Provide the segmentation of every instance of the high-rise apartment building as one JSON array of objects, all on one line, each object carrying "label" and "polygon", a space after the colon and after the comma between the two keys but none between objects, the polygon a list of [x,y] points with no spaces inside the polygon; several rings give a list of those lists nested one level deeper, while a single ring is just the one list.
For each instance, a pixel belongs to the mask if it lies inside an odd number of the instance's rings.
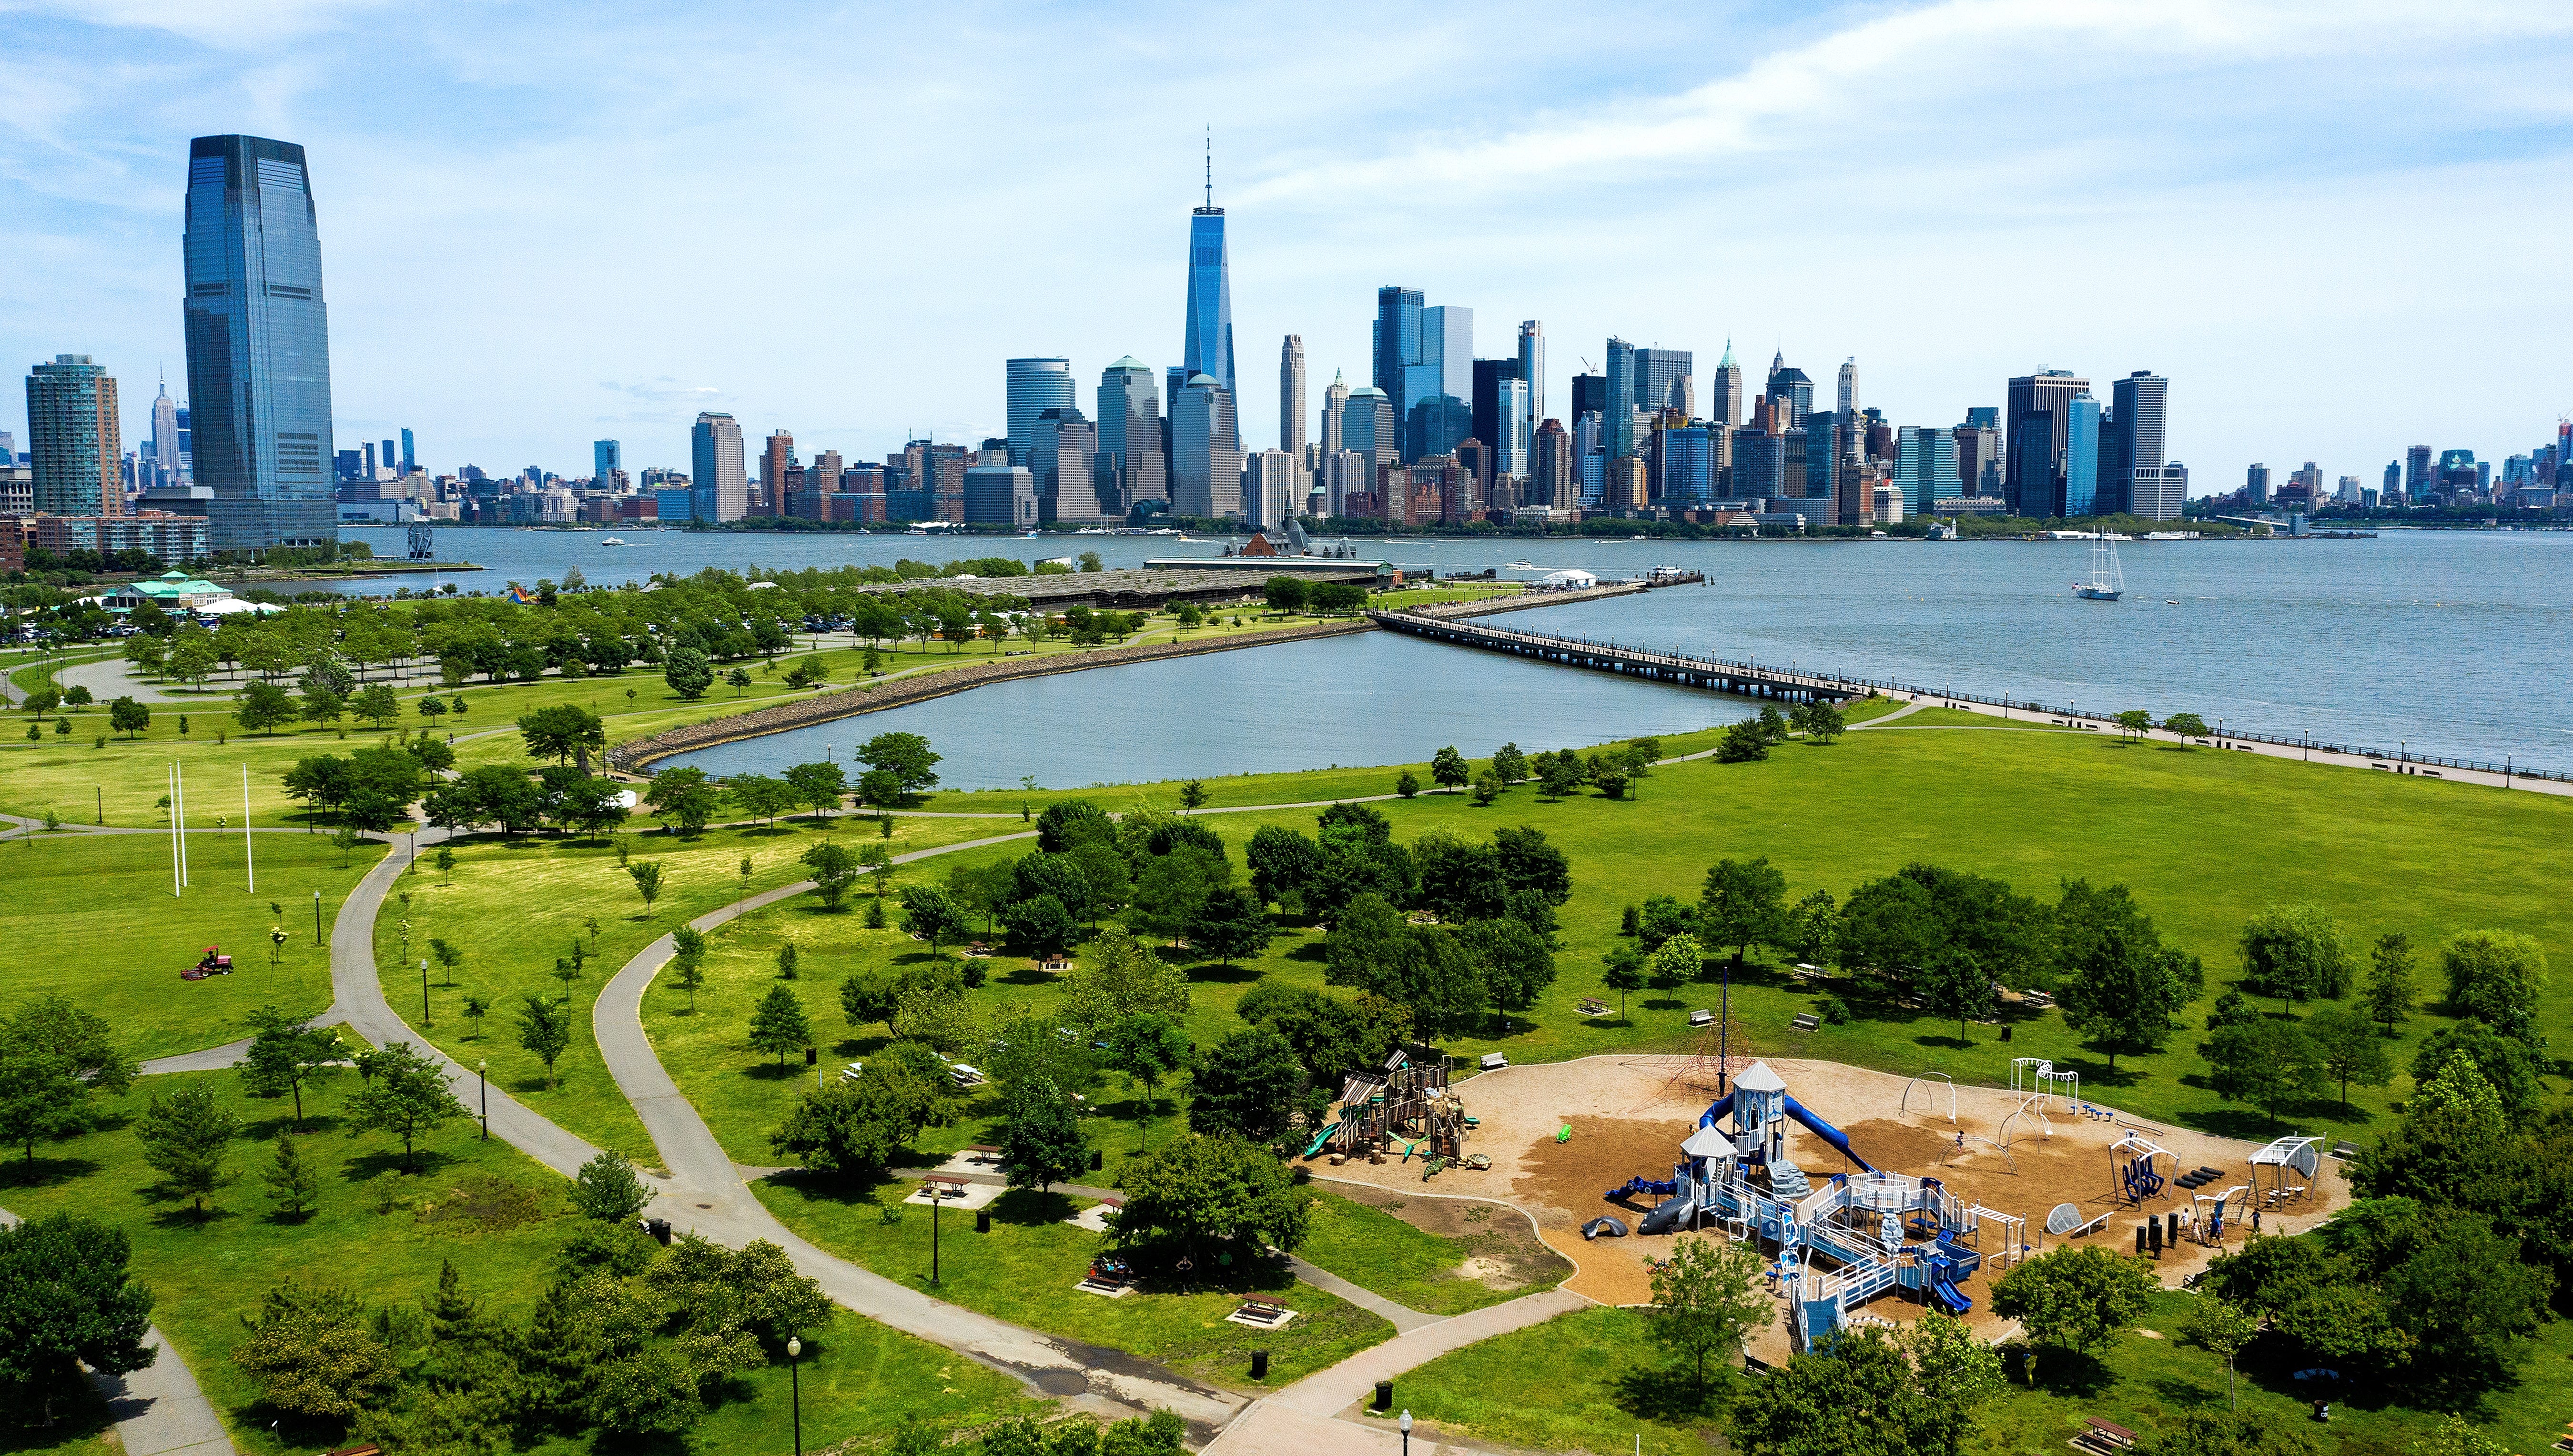
[{"label": "high-rise apartment building", "polygon": [[2246,504],[2255,508],[2267,505],[2270,492],[2270,471],[2264,462],[2253,462],[2246,466],[2244,490]]},{"label": "high-rise apartment building", "polygon": [[788,471],[797,465],[793,436],[789,432],[781,429],[772,432],[764,442],[762,471],[757,495],[767,508],[760,513],[773,515],[782,512],[784,506],[783,493],[786,489]]},{"label": "high-rise apartment building", "polygon": [[692,429],[691,518],[716,523],[743,518],[749,512],[743,436],[737,421],[730,413],[706,410],[698,415]]},{"label": "high-rise apartment building", "polygon": [[121,429],[116,380],[89,356],[65,354],[31,367],[25,384],[35,511],[70,516],[121,516],[124,512]]},{"label": "high-rise apartment building", "polygon": [[1280,448],[1292,456],[1301,458],[1306,444],[1305,412],[1307,405],[1304,352],[1300,335],[1286,335],[1282,345],[1280,394]]},{"label": "high-rise apartment building", "polygon": [[1529,474],[1531,503],[1556,508],[1569,508],[1577,503],[1578,483],[1574,465],[1571,436],[1556,419],[1548,417],[1540,423],[1534,435]]},{"label": "high-rise apartment building", "polygon": [[1211,156],[1206,204],[1193,211],[1190,234],[1189,282],[1182,366],[1189,378],[1203,373],[1215,378],[1230,398],[1237,388],[1225,210],[1212,204]]},{"label": "high-rise apartment building", "polygon": [[1121,359],[1104,370],[1098,390],[1098,478],[1112,509],[1122,516],[1142,500],[1169,500],[1168,476],[1161,403],[1150,368],[1130,356]]},{"label": "high-rise apartment building", "polygon": [[1527,401],[1533,387],[1523,378],[1512,377],[1498,381],[1497,438],[1491,441],[1496,475],[1519,476],[1528,473],[1531,436]]},{"label": "high-rise apartment building", "polygon": [[1042,520],[1089,523],[1104,519],[1095,477],[1099,427],[1075,406],[1044,410],[1037,423],[1035,442],[1028,465],[1034,478]]},{"label": "high-rise apartment building", "polygon": [[1319,435],[1320,453],[1326,458],[1339,452],[1344,448],[1342,428],[1344,410],[1350,391],[1341,372],[1335,369],[1334,379],[1325,389],[1320,421]]},{"label": "high-rise apartment building", "polygon": [[245,135],[199,137],[191,143],[183,250],[186,296],[183,309],[197,484],[208,485],[209,545],[215,551],[336,542],[338,522],[328,465],[335,455],[327,314],[315,206],[303,147]]},{"label": "high-rise apartment building", "polygon": [[2009,380],[2006,408],[2007,495],[2014,514],[2043,519],[2059,514],[2070,417],[2069,401],[2077,394],[2087,393],[2090,381],[2065,369],[2050,369]]},{"label": "high-rise apartment building", "polygon": [[1242,513],[1241,482],[1243,459],[1233,397],[1212,374],[1193,374],[1172,407],[1172,510],[1177,515],[1205,518],[1239,518]]},{"label": "high-rise apartment building", "polygon": [[1728,428],[1742,424],[1745,401],[1744,373],[1734,355],[1732,344],[1729,338],[1714,374],[1708,405],[1707,418]]},{"label": "high-rise apartment building", "polygon": [[1545,342],[1541,321],[1527,320],[1520,323],[1518,337],[1519,378],[1526,383],[1528,392],[1523,418],[1524,432],[1531,440],[1539,421],[1545,418],[1546,398],[1544,387]]},{"label": "high-rise apartment building", "polygon": [[605,489],[621,467],[621,442],[612,438],[593,441],[593,480],[595,488]]},{"label": "high-rise apartment building", "polygon": [[1006,361],[1006,401],[1007,433],[1010,464],[1030,463],[1038,419],[1046,409],[1078,407],[1077,386],[1072,374],[1070,359],[1061,357],[1016,358]]}]

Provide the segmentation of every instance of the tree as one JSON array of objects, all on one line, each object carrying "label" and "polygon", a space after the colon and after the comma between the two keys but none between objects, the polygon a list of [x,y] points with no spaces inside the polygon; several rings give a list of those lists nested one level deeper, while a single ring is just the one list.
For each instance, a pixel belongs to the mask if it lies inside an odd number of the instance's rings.
[{"label": "tree", "polygon": [[[306,1084],[323,1080],[335,1073],[345,1054],[337,1034],[327,1029],[313,1027],[272,1005],[255,1009],[248,1018],[254,1034],[243,1061],[245,1089],[254,1096],[269,1097],[291,1094],[295,1102],[295,1122],[300,1129],[304,1120],[300,1094]],[[431,940],[431,951],[443,965],[454,952],[442,940]]]},{"label": "tree", "polygon": [[1043,894],[1010,902],[1001,913],[1011,932],[1029,953],[1041,959],[1052,959],[1063,954],[1080,936],[1080,926],[1062,900],[1054,894]]},{"label": "tree", "polygon": [[836,762],[818,762],[794,765],[787,769],[783,777],[796,802],[813,811],[817,815],[839,808],[847,789],[844,771]]},{"label": "tree", "polygon": [[136,1128],[148,1162],[163,1175],[165,1190],[176,1196],[193,1198],[196,1215],[203,1216],[205,1196],[231,1180],[222,1165],[225,1151],[241,1134],[240,1118],[217,1100],[211,1086],[194,1082],[165,1096],[155,1093]]},{"label": "tree", "polygon": [[1284,613],[1298,612],[1306,603],[1308,583],[1296,576],[1281,574],[1268,578],[1263,588],[1266,603],[1272,610]]},{"label": "tree", "polygon": [[1724,858],[1707,872],[1701,898],[1699,921],[1710,941],[1735,947],[1731,963],[1738,974],[1750,945],[1778,940],[1785,927],[1785,876],[1763,857],[1744,862]]},{"label": "tree", "polygon": [[1454,938],[1473,965],[1481,985],[1499,1019],[1502,1036],[1509,1035],[1509,1013],[1526,1011],[1554,980],[1556,972],[1552,951],[1542,936],[1517,919],[1500,918],[1471,921],[1455,929]]},{"label": "tree", "polygon": [[2372,1020],[2383,1024],[2389,1037],[2400,1022],[2408,1019],[2418,995],[2413,973],[2410,938],[2402,932],[2390,932],[2380,936],[2371,949],[2370,969],[2363,996]]},{"label": "tree", "polygon": [[2534,1041],[2537,1003],[2548,984],[2546,957],[2536,941],[2522,933],[2482,929],[2453,935],[2439,950],[2448,1006],[2519,1040]]},{"label": "tree", "polygon": [[2348,1114],[2347,1089],[2353,1081],[2364,1087],[2382,1087],[2391,1080],[2394,1061],[2372,1022],[2358,1009],[2333,1005],[2320,1010],[2308,1019],[2306,1030],[2323,1073],[2339,1082],[2342,1112]]},{"label": "tree", "polygon": [[1286,1131],[1306,1078],[1291,1046],[1275,1031],[1256,1027],[1237,1030],[1206,1052],[1194,1072],[1189,1125],[1204,1134],[1228,1134],[1263,1143],[1275,1143]]},{"label": "tree", "polygon": [[1490,770],[1504,786],[1525,780],[1529,775],[1528,759],[1513,741],[1501,746],[1491,757]]},{"label": "tree", "polygon": [[1844,1332],[1821,1348],[1799,1356],[1755,1382],[1735,1405],[1727,1428],[1733,1444],[1747,1456],[1910,1456],[1942,1448],[1945,1422],[1934,1418],[1926,1381],[1906,1353],[1905,1345],[1879,1328]]},{"label": "tree", "polygon": [[626,870],[648,910],[657,898],[662,882],[662,867],[657,861],[646,860],[629,863]]},{"label": "tree", "polygon": [[306,1418],[341,1421],[372,1408],[395,1388],[401,1372],[387,1344],[370,1329],[365,1306],[356,1295],[336,1285],[301,1285],[292,1277],[265,1296],[258,1319],[249,1321],[249,1336],[234,1349],[233,1361],[249,1374],[260,1393],[261,1405]]},{"label": "tree", "polygon": [[110,703],[110,724],[113,730],[124,734],[131,740],[135,735],[148,729],[151,719],[148,707],[129,696],[121,696]]},{"label": "tree", "polygon": [[526,993],[514,1017],[518,1041],[521,1048],[540,1059],[550,1080],[558,1057],[567,1049],[570,1039],[570,1019],[568,998],[548,999]]},{"label": "tree", "polygon": [[2214,1091],[2228,1099],[2260,1105],[2274,1123],[2281,1108],[2291,1100],[2321,1091],[2326,1085],[2325,1062],[2308,1030],[2298,1024],[2262,1018],[2254,1022],[2223,1027],[2212,1035],[2207,1054]]},{"label": "tree", "polygon": [[2196,1301],[2183,1327],[2184,1339],[2222,1357],[2228,1371],[2228,1407],[2239,1408],[2235,1378],[2235,1358],[2259,1333],[2259,1321],[2239,1306],[2221,1298],[2209,1296]]},{"label": "tree", "polygon": [[2505,1114],[2514,1121],[2526,1120],[2536,1114],[2543,1092],[2537,1059],[2531,1046],[2479,1022],[2470,1021],[2441,1027],[2422,1040],[2408,1069],[2417,1084],[2427,1084],[2454,1058],[2462,1054],[2494,1092]]},{"label": "tree", "polygon": [[1175,1020],[1187,1017],[1191,1009],[1190,986],[1185,976],[1124,932],[1110,929],[1088,945],[1081,960],[1065,978],[1062,1016],[1092,1041],[1105,1040],[1109,1031],[1137,1014],[1152,1014]]},{"label": "tree", "polygon": [[1303,1241],[1308,1225],[1308,1198],[1292,1184],[1280,1160],[1266,1148],[1234,1137],[1190,1134],[1160,1150],[1127,1159],[1117,1184],[1126,1195],[1125,1206],[1114,1213],[1112,1237],[1121,1248],[1161,1242],[1177,1243],[1193,1256],[1211,1241],[1237,1241],[1290,1252]]},{"label": "tree", "polygon": [[347,1100],[346,1108],[356,1129],[389,1132],[403,1139],[405,1168],[417,1172],[416,1142],[451,1117],[464,1115],[463,1105],[454,1097],[441,1069],[407,1042],[395,1042],[378,1051],[361,1054],[360,1063],[365,1085]]},{"label": "tree", "polygon": [[1194,843],[1175,843],[1168,853],[1149,856],[1134,885],[1129,923],[1139,930],[1167,936],[1186,935],[1211,897],[1229,888],[1232,870],[1228,861]]},{"label": "tree", "polygon": [[1433,756],[1430,767],[1432,780],[1442,788],[1455,789],[1464,787],[1471,779],[1470,766],[1451,744],[1440,749]]},{"label": "tree", "polygon": [[866,803],[880,807],[896,807],[935,787],[939,780],[933,766],[941,760],[923,736],[902,731],[877,735],[859,747],[856,757],[869,768],[859,781],[859,795]]},{"label": "tree", "polygon": [[628,1160],[613,1150],[603,1150],[580,1166],[569,1193],[574,1210],[587,1219],[620,1226],[633,1221],[655,1196]]},{"label": "tree", "polygon": [[1744,719],[1730,726],[1719,742],[1716,757],[1719,763],[1737,763],[1761,761],[1769,757],[1770,741],[1757,719]]},{"label": "tree", "polygon": [[1973,1336],[1962,1322],[1938,1310],[1930,1310],[1895,1337],[1913,1365],[1921,1400],[1920,1413],[1914,1424],[1915,1440],[1946,1456],[1960,1456],[1968,1436],[1976,1429],[1975,1411],[2003,1391],[2005,1384],[2000,1353],[1989,1343]]},{"label": "tree", "polygon": [[0,1387],[32,1399],[50,1425],[57,1396],[81,1385],[84,1369],[99,1375],[122,1375],[152,1365],[157,1351],[145,1343],[155,1295],[129,1273],[130,1243],[126,1232],[84,1216],[56,1212],[0,1230]]},{"label": "tree", "polygon": [[2135,1448],[2140,1456],[2317,1456],[2319,1448],[2313,1436],[2282,1423],[2271,1412],[2216,1412],[2192,1409],[2180,1412],[2177,1419]]},{"label": "tree", "polygon": [[302,1154],[301,1146],[292,1136],[282,1134],[277,1138],[274,1162],[263,1178],[280,1220],[299,1221],[309,1214],[319,1199],[320,1179]]},{"label": "tree", "polygon": [[273,734],[276,728],[295,721],[297,714],[291,694],[274,684],[262,681],[247,684],[238,696],[234,718],[245,731]]},{"label": "tree", "polygon": [[1193,812],[1205,806],[1210,800],[1209,792],[1200,780],[1192,779],[1183,782],[1180,789],[1180,799],[1184,812]]},{"label": "tree", "polygon": [[780,814],[790,812],[797,802],[793,790],[781,780],[763,775],[742,774],[726,780],[725,789],[748,817],[762,820],[771,826]]},{"label": "tree", "polygon": [[1105,1031],[1107,1065],[1131,1079],[1144,1092],[1141,1122],[1149,1117],[1158,1105],[1158,1090],[1163,1081],[1188,1065],[1189,1045],[1183,1030],[1170,1018],[1154,1012],[1136,1012]]},{"label": "tree", "polygon": [[1675,1358],[1690,1365],[1694,1381],[1700,1392],[1706,1388],[1709,1358],[1728,1359],[1739,1350],[1744,1334],[1767,1325],[1774,1316],[1775,1300],[1761,1287],[1765,1261],[1755,1247],[1728,1239],[1691,1239],[1674,1244],[1670,1256],[1653,1267],[1650,1279],[1652,1304],[1647,1317],[1654,1338]]},{"label": "tree", "polygon": [[595,840],[602,840],[606,833],[626,821],[630,813],[621,800],[622,791],[614,781],[604,777],[579,777],[562,786],[556,797],[555,812],[558,821],[568,829],[575,829]]},{"label": "tree", "polygon": [[702,771],[691,767],[682,767],[655,774],[642,802],[652,810],[665,831],[675,822],[680,834],[691,837],[702,832],[720,806],[721,796]]},{"label": "tree", "polygon": [[663,674],[666,685],[684,701],[694,701],[702,696],[712,684],[715,675],[704,653],[695,647],[680,645],[669,649],[664,658]]},{"label": "tree", "polygon": [[2311,905],[2272,906],[2264,909],[2248,921],[2239,939],[2247,991],[2279,999],[2283,1008],[2310,999],[2339,999],[2347,989],[2348,965],[2337,924],[2327,913]]},{"label": "tree", "polygon": [[1536,766],[1540,794],[1547,798],[1560,800],[1575,795],[1584,781],[1584,771],[1578,757],[1566,749],[1555,753],[1538,755]]},{"label": "tree", "polygon": [[1998,1007],[1998,992],[1994,978],[1969,948],[1953,944],[1939,948],[1909,978],[1910,988],[1925,1010],[1958,1022],[1960,1042],[1966,1041],[1970,1022],[1992,1018]]},{"label": "tree", "polygon": [[1603,985],[1618,994],[1620,1019],[1625,1016],[1627,996],[1633,991],[1643,989],[1646,983],[1645,959],[1632,947],[1619,946],[1612,949],[1606,956]]},{"label": "tree", "polygon": [[1235,959],[1259,953],[1277,934],[1255,893],[1235,886],[1210,891],[1190,920],[1187,934],[1194,949],[1228,967]]},{"label": "tree", "polygon": [[1053,1182],[1070,1180],[1088,1167],[1089,1149],[1075,1098],[1051,1080],[1039,1078],[1009,1083],[1005,1101],[1001,1144],[1004,1172],[1010,1187],[1047,1190]]},{"label": "tree", "polygon": [[899,898],[903,913],[902,928],[906,933],[930,942],[934,954],[938,954],[945,943],[963,939],[970,934],[970,924],[961,908],[939,888],[923,885],[908,885],[900,891]]},{"label": "tree", "polygon": [[568,764],[574,754],[584,754],[591,749],[604,750],[606,734],[602,720],[592,711],[572,704],[533,709],[515,719],[527,755],[536,758],[554,757],[558,764]]},{"label": "tree", "polygon": [[1592,785],[1598,788],[1604,797],[1614,800],[1624,798],[1632,776],[1623,755],[1613,754],[1593,755],[1585,764],[1585,776]]},{"label": "tree", "polygon": [[1663,989],[1674,988],[1702,973],[1706,956],[1705,949],[1692,934],[1680,933],[1667,938],[1652,952],[1648,962],[1652,981]]},{"label": "tree", "polygon": [[2198,991],[2194,962],[2176,949],[2164,947],[2150,919],[2142,913],[2123,884],[2096,891],[2084,880],[2067,881],[2056,914],[2060,961],[2067,975],[2057,994],[2068,1025],[2098,1040],[2108,1050],[2113,1077],[2119,1052],[2143,1052],[2156,1049],[2166,1037],[2174,1016]]},{"label": "tree", "polygon": [[21,1146],[31,1169],[36,1140],[70,1134],[91,1124],[99,1095],[120,1095],[131,1088],[137,1068],[116,1049],[105,1022],[57,996],[25,1005],[0,1020],[0,1138]]},{"label": "tree", "polygon": [[2208,731],[2203,719],[2195,713],[2182,712],[2167,716],[2160,725],[2163,730],[2187,739],[2208,737]]},{"label": "tree", "polygon": [[2144,737],[2153,728],[2153,716],[2145,710],[2132,709],[2117,713],[2114,719],[2121,731],[2122,736],[2130,739]]},{"label": "tree", "polygon": [[812,1039],[810,1024],[798,998],[784,984],[771,987],[754,1012],[749,1027],[748,1043],[753,1050],[776,1053],[779,1070],[784,1070],[786,1054],[810,1046]]},{"label": "tree", "polygon": [[[723,679],[726,685],[733,688],[737,699],[753,682],[747,670],[737,667],[725,674]],[[803,686],[801,682],[791,682],[790,686]]]},{"label": "tree", "polygon": [[1398,775],[1395,788],[1396,795],[1407,800],[1416,796],[1420,790],[1420,783],[1415,774],[1406,769]]},{"label": "tree", "polygon": [[1472,802],[1478,807],[1485,807],[1497,801],[1504,791],[1503,781],[1494,773],[1487,769],[1473,777],[1471,788]]},{"label": "tree", "polygon": [[934,1104],[926,1091],[879,1072],[880,1059],[872,1059],[866,1071],[856,1078],[835,1079],[821,1088],[804,1092],[788,1118],[771,1136],[772,1146],[811,1171],[862,1182],[881,1173],[925,1125]]},{"label": "tree", "polygon": [[800,860],[811,869],[815,891],[828,911],[839,912],[846,894],[859,878],[861,871],[856,855],[835,843],[827,841],[809,847]]},{"label": "tree", "polygon": [[[2116,1333],[2141,1318],[2159,1285],[2149,1262],[2095,1242],[2060,1248],[2016,1265],[1993,1284],[1993,1312],[2007,1318],[2018,1318],[2034,1342],[2074,1351],[2089,1351],[2104,1346]],[[2034,1360],[2028,1372],[2034,1382]]]},{"label": "tree", "polygon": [[1846,713],[1837,702],[1818,699],[1799,706],[1794,715],[1795,724],[1805,735],[1809,743],[1828,745],[1847,731]]}]

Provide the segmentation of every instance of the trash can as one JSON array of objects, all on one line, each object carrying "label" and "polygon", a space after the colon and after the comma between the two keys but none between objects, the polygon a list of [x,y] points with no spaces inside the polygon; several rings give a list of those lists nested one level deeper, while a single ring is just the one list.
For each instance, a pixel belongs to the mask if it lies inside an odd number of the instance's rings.
[{"label": "trash can", "polygon": [[981,1233],[988,1233],[991,1228],[991,1215],[988,1209],[977,1209],[976,1214],[976,1232]]},{"label": "trash can", "polygon": [[1257,1349],[1252,1353],[1251,1378],[1255,1380],[1266,1380],[1270,1359],[1270,1351],[1266,1349]]},{"label": "trash can", "polygon": [[1376,1381],[1373,1408],[1379,1411],[1389,1410],[1392,1406],[1393,1386],[1391,1380]]},{"label": "trash can", "polygon": [[809,1067],[816,1066],[818,1059],[817,1049],[809,1047],[805,1049],[806,1059],[806,1065]]}]

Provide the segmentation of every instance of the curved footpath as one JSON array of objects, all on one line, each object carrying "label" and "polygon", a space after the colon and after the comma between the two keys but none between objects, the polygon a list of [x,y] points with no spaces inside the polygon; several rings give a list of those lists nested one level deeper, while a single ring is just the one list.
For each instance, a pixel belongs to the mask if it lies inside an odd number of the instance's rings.
[{"label": "curved footpath", "polygon": [[[91,1373],[91,1381],[107,1403],[121,1450],[128,1456],[235,1456],[235,1451],[219,1417],[185,1363],[170,1346],[157,1326],[148,1326],[143,1343],[156,1353],[150,1365],[121,1376]],[[0,1209],[0,1228],[14,1227],[20,1220],[6,1209]]]}]

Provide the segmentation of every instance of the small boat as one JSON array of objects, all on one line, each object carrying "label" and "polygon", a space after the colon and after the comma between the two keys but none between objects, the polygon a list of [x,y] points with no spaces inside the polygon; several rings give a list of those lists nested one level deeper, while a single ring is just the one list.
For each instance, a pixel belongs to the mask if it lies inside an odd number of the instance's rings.
[{"label": "small boat", "polygon": [[603,547],[608,546],[621,546],[627,544],[616,536],[610,535],[601,539],[597,544]]},{"label": "small boat", "polygon": [[2073,584],[2074,593],[2079,599],[2116,602],[2124,595],[2125,587],[2122,569],[2114,542],[2104,535],[2093,538],[2091,554],[2091,574],[2089,582],[2077,581]]},{"label": "small boat", "polygon": [[1520,570],[1531,570],[1536,569],[1533,564],[1521,558],[1505,564],[1503,569]]}]

